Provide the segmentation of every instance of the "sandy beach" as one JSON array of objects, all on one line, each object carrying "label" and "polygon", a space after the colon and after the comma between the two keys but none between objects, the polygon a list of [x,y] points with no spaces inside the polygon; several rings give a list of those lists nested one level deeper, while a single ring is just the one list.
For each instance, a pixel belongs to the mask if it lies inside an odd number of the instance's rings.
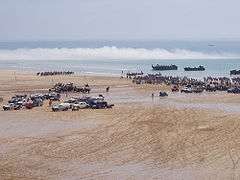
[{"label": "sandy beach", "polygon": [[[68,76],[52,76],[40,77],[31,72],[12,71],[0,71],[0,97],[4,98],[0,104],[1,108],[11,96],[18,94],[46,92],[57,82],[73,82],[78,85],[89,84],[92,89],[91,95],[103,94],[108,102],[116,104],[112,109],[85,109],[78,111],[52,112],[46,101],[43,107],[38,107],[31,110],[7,111],[0,110],[0,179],[66,179],[70,180],[83,179],[193,179],[240,179],[240,166],[239,162],[240,156],[240,96],[221,92],[213,93],[191,94],[171,93],[169,87],[158,85],[136,85],[127,79],[115,77],[76,75]],[[165,98],[158,98],[157,94],[160,90],[169,91],[169,96]],[[63,99],[84,95],[76,93],[72,94],[63,94]],[[105,92],[106,86],[110,86],[110,92]],[[156,96],[152,99],[153,92]]]}]

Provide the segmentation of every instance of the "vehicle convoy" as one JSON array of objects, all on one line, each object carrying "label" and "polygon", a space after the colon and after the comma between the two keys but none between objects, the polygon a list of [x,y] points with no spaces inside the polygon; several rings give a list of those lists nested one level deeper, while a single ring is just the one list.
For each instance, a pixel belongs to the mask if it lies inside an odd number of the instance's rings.
[{"label": "vehicle convoy", "polygon": [[178,68],[178,66],[172,64],[170,65],[162,65],[156,64],[158,65],[152,65],[152,69],[158,71],[173,70],[177,70]]},{"label": "vehicle convoy", "polygon": [[101,95],[100,95],[96,97],[90,97],[76,98],[72,98],[68,100],[64,101],[64,103],[62,103],[55,105],[52,106],[52,110],[55,111],[66,111],[70,109],[73,111],[77,111],[81,109],[91,108],[94,109],[98,109],[111,108],[115,105],[113,104],[109,104],[105,101],[103,96]]},{"label": "vehicle convoy", "polygon": [[205,67],[201,65],[197,67],[185,67],[184,70],[187,71],[205,71]]},{"label": "vehicle convoy", "polygon": [[7,111],[8,110],[18,110],[23,108],[30,109],[35,108],[33,107],[38,107],[43,105],[43,101],[48,99],[55,100],[60,100],[60,94],[54,93],[49,93],[45,94],[32,94],[28,96],[26,95],[16,95],[11,98],[8,102],[9,103],[3,106],[3,110]]}]

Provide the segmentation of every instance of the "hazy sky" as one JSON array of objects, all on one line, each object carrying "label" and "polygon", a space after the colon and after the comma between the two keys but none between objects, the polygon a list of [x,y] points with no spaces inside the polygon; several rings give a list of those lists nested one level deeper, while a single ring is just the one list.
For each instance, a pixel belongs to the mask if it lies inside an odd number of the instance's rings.
[{"label": "hazy sky", "polygon": [[201,39],[234,38],[240,38],[240,0],[0,0],[0,41],[17,40],[29,40],[84,39],[182,39],[186,38]]}]

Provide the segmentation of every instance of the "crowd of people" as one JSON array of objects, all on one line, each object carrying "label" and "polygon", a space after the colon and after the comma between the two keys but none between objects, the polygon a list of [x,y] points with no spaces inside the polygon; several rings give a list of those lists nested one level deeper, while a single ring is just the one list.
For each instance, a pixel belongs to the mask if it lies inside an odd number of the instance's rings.
[{"label": "crowd of people", "polygon": [[202,80],[197,79],[193,78],[173,76],[164,76],[160,74],[149,74],[145,75],[141,75],[135,76],[131,78],[133,83],[140,84],[165,84],[170,86],[185,87],[198,87],[203,89],[207,91],[217,91],[215,90],[223,91],[227,91],[231,88],[239,88],[240,90],[240,78],[238,77],[234,78],[222,77],[207,77]]},{"label": "crowd of people", "polygon": [[37,76],[48,76],[63,75],[71,75],[75,73],[71,71],[48,71],[46,72],[39,72],[38,71]]},{"label": "crowd of people", "polygon": [[59,83],[55,84],[53,88],[49,90],[51,91],[58,92],[56,93],[69,92],[77,92],[86,93],[90,93],[91,90],[88,84],[85,84],[84,87],[80,87],[75,85],[72,83],[65,83],[67,84],[62,83]]}]

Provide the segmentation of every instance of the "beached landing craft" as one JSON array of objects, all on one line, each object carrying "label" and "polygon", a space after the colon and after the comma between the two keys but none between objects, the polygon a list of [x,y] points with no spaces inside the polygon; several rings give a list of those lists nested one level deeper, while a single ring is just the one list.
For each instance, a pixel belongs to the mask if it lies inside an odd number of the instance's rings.
[{"label": "beached landing craft", "polygon": [[185,67],[184,70],[187,71],[205,71],[205,67],[200,65],[201,66],[195,67]]},{"label": "beached landing craft", "polygon": [[240,75],[240,70],[231,70],[230,73],[230,75]]},{"label": "beached landing craft", "polygon": [[153,66],[155,65],[152,65],[152,69],[155,70],[159,71],[170,70],[177,70],[178,68],[178,66],[174,65],[170,64],[172,65],[162,65],[156,64],[158,65]]}]

